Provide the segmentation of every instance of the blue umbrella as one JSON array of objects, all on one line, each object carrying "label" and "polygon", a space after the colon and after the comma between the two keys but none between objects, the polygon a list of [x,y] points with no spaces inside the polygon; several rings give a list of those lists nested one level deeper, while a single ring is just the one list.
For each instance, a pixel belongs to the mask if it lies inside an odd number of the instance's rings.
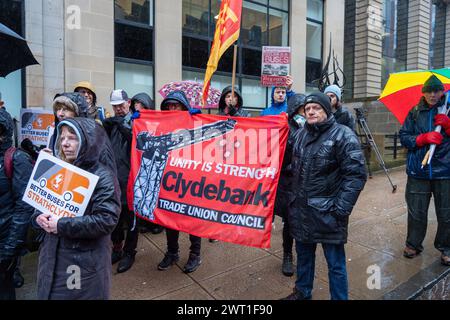
[{"label": "blue umbrella", "polygon": [[0,23],[0,77],[6,77],[10,73],[16,70],[21,69],[29,65],[39,64],[34,57],[30,49],[27,44],[26,40],[5,25]]}]

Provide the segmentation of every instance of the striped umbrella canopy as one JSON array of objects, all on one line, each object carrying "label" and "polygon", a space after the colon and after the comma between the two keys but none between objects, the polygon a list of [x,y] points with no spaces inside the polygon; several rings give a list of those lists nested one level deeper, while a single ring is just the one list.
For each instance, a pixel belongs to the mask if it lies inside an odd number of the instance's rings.
[{"label": "striped umbrella canopy", "polygon": [[402,125],[410,110],[417,105],[420,99],[423,95],[422,90],[423,85],[432,74],[436,75],[443,84],[446,91],[450,89],[450,68],[442,68],[444,69],[410,71],[395,73],[391,74],[379,99],[395,116]]}]

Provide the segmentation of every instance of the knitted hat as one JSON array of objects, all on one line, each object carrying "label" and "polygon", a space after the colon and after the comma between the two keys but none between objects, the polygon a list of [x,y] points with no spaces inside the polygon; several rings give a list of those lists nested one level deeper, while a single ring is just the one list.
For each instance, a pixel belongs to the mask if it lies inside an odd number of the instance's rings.
[{"label": "knitted hat", "polygon": [[333,84],[333,85],[328,86],[324,91],[325,94],[330,93],[332,93],[337,97],[338,101],[341,101],[341,94],[342,94],[341,90],[337,85]]},{"label": "knitted hat", "polygon": [[438,91],[443,91],[444,89],[443,83],[433,74],[428,79],[424,84],[422,89],[422,93]]},{"label": "knitted hat", "polygon": [[330,98],[325,94],[321,92],[316,92],[309,95],[305,98],[305,102],[304,104],[306,109],[306,105],[312,103],[316,103],[322,106],[328,117],[332,114]]}]

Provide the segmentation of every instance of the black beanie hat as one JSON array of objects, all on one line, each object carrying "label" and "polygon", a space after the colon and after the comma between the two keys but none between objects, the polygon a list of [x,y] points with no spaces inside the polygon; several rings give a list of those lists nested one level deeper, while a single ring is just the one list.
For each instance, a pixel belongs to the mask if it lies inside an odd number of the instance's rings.
[{"label": "black beanie hat", "polygon": [[331,107],[331,102],[329,97],[325,94],[321,92],[316,92],[309,95],[305,98],[305,104],[304,102],[305,108],[308,103],[316,103],[322,106],[328,117],[332,114]]},{"label": "black beanie hat", "polygon": [[444,91],[444,87],[442,82],[438,79],[436,75],[432,74],[424,84],[422,89],[422,93],[440,91]]}]

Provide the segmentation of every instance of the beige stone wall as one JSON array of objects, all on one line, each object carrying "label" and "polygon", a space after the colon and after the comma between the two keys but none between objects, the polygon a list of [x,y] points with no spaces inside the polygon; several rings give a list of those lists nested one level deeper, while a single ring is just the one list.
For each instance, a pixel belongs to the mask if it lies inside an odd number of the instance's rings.
[{"label": "beige stone wall", "polygon": [[62,91],[64,86],[64,13],[62,1],[40,0],[25,0],[25,26],[26,32],[25,36],[28,41],[29,46],[40,65],[31,66],[26,68],[26,103],[27,107],[40,107],[51,108],[51,103],[55,94]]},{"label": "beige stone wall", "polygon": [[[338,62],[340,67],[343,69],[344,44],[345,12],[345,0],[335,0],[331,1],[325,1],[324,15],[323,52],[323,58],[324,64],[328,58],[330,43],[330,36],[332,41],[331,45],[332,54],[333,56],[333,50]],[[329,71],[332,71],[332,66],[331,64]],[[331,76],[331,81],[335,80]],[[341,77],[340,80],[342,80],[342,75],[338,75]],[[332,59],[330,63],[332,63]]]},{"label": "beige stone wall", "polygon": [[167,0],[165,1],[155,0],[155,22],[154,26],[155,52],[154,56],[155,62],[155,105],[158,110],[163,97],[158,92],[161,87],[165,84],[172,81],[182,81],[182,1],[174,0]]},{"label": "beige stone wall", "polygon": [[356,23],[355,46],[354,88],[354,98],[359,98],[374,97],[380,95],[381,79],[381,68],[382,46],[381,38],[382,28],[382,0],[362,0],[356,2]]},{"label": "beige stone wall", "polygon": [[294,81],[293,90],[297,92],[304,92],[305,88],[306,74],[305,76],[306,60],[306,22],[307,4],[307,0],[297,0],[291,2],[290,30],[290,37],[289,41],[292,53],[291,72]]},{"label": "beige stone wall", "polygon": [[[65,12],[72,6],[78,6],[81,10],[80,29],[65,27],[65,90],[72,91],[75,83],[86,80],[91,82],[94,85],[97,96],[98,104],[106,107],[111,110],[109,103],[109,95],[114,86],[114,0],[65,0]],[[69,10],[69,16],[73,11]]]},{"label": "beige stone wall", "polygon": [[[447,24],[446,22],[445,39],[445,53],[446,53],[450,52],[450,22],[449,24],[450,18],[450,5],[447,5],[446,8],[446,18]],[[444,66],[446,67],[450,67],[450,54],[444,54]]]},{"label": "beige stone wall", "polygon": [[429,65],[430,26],[431,18],[430,12],[431,6],[430,0],[410,0],[409,3],[408,38],[407,70],[428,69]]}]

